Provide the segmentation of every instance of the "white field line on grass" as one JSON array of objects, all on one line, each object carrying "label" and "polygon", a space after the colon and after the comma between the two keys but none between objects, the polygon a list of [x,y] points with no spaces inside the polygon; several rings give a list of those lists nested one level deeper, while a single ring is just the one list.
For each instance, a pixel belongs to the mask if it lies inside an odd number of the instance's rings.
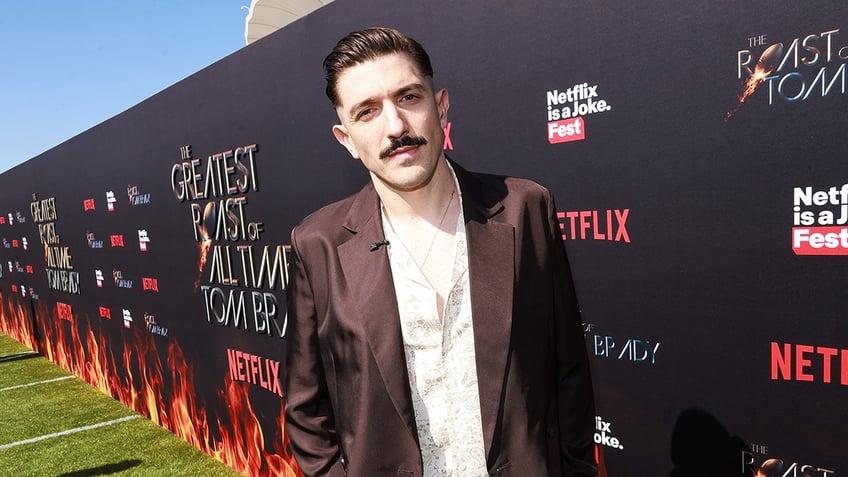
[{"label": "white field line on grass", "polygon": [[71,375],[67,375],[69,376],[64,376],[56,378],[35,382],[24,384],[12,386],[4,388],[0,388],[0,392],[6,391],[28,387],[43,384],[55,382],[73,378],[77,376]]},{"label": "white field line on grass", "polygon": [[21,445],[33,443],[52,438],[73,434],[79,432],[85,431],[117,424],[142,417],[141,415],[136,414],[121,418],[86,426],[79,427],[60,432],[40,436],[33,438],[10,443],[6,444],[0,445],[0,450],[2,450]]}]

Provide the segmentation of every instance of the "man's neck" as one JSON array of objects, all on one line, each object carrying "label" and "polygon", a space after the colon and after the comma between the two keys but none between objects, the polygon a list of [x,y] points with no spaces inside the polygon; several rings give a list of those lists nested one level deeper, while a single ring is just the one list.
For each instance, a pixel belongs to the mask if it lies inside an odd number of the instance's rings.
[{"label": "man's neck", "polygon": [[388,216],[395,220],[421,219],[434,224],[439,221],[445,206],[446,201],[455,188],[455,180],[443,155],[436,168],[433,176],[427,184],[415,190],[407,191],[393,189],[380,182],[379,180],[373,179],[376,191]]}]

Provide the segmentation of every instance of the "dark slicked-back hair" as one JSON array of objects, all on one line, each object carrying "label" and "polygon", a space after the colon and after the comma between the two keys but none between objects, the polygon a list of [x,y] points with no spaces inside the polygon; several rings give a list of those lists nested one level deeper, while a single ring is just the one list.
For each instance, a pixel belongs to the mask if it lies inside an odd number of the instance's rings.
[{"label": "dark slicked-back hair", "polygon": [[338,77],[345,69],[381,56],[398,53],[408,54],[423,76],[432,78],[433,72],[428,54],[418,42],[391,28],[375,27],[353,32],[340,40],[323,62],[327,84],[325,92],[335,108],[340,105],[336,88]]}]

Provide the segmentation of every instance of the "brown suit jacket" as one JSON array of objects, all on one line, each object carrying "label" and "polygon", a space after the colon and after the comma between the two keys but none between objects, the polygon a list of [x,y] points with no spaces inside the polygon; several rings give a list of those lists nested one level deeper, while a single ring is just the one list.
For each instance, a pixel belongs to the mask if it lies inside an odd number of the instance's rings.
[{"label": "brown suit jacket", "polygon": [[[539,185],[526,180],[470,173],[452,162],[462,191],[467,241],[474,334],[484,441],[490,476],[594,476],[593,440],[594,412],[588,361],[574,290],[551,194]],[[292,233],[293,254],[288,292],[288,330],[286,342],[286,428],[296,459],[306,476],[422,476],[422,466],[395,293],[386,247],[371,251],[371,244],[383,240],[379,198],[370,183],[358,193],[309,215]]]}]

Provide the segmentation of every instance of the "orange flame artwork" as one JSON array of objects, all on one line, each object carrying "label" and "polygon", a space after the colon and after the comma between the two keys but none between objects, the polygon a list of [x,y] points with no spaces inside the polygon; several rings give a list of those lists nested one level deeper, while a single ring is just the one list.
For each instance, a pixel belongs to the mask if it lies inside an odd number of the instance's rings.
[{"label": "orange flame artwork", "polygon": [[37,331],[27,306],[21,305],[18,300],[0,293],[0,330],[33,349],[103,392],[111,396],[244,475],[298,477],[302,475],[288,449],[289,443],[284,431],[283,404],[281,400],[272,449],[266,449],[264,433],[248,396],[249,384],[234,381],[227,375],[224,380],[224,389],[218,391],[219,409],[227,409],[225,416],[210,415],[204,402],[197,398],[195,391],[194,369],[186,359],[179,344],[171,338],[167,351],[167,365],[164,369],[153,335],[139,329],[123,331],[124,341],[117,358],[87,324],[85,332],[79,329],[86,320],[76,320],[72,323],[58,319],[56,310],[40,304],[34,309],[39,319]]},{"label": "orange flame artwork", "polygon": [[783,43],[776,43],[767,48],[760,57],[751,75],[744,84],[743,91],[739,94],[737,103],[726,115],[724,121],[727,122],[738,112],[744,102],[755,92],[758,87],[778,66],[777,62],[783,52]]}]

